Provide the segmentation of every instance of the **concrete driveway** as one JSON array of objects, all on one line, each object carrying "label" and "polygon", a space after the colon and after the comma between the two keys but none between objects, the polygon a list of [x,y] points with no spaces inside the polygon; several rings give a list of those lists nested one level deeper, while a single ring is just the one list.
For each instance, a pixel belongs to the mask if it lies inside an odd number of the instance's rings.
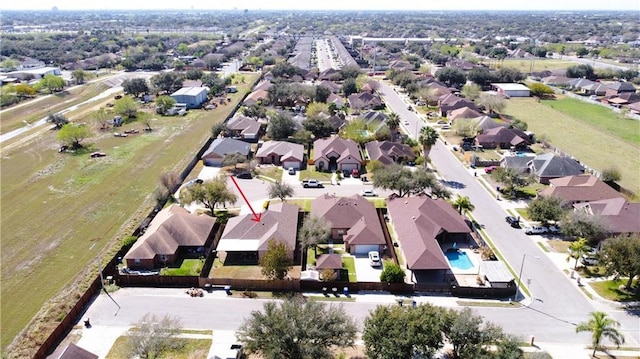
[{"label": "concrete driveway", "polygon": [[366,255],[359,255],[354,257],[356,273],[357,281],[360,282],[380,282],[380,275],[382,271],[382,266],[378,267],[374,267],[370,266],[368,258]]}]

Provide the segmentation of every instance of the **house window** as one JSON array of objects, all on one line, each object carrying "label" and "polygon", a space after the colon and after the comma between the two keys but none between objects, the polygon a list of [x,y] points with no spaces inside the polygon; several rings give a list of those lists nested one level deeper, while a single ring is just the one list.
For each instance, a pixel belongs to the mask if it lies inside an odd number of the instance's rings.
[{"label": "house window", "polygon": [[345,232],[345,230],[343,229],[338,229],[337,231],[337,235],[341,237],[344,236]]}]

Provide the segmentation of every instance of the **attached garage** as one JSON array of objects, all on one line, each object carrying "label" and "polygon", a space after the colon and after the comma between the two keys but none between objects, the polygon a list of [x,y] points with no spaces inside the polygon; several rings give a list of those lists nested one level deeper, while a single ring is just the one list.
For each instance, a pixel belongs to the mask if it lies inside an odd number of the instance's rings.
[{"label": "attached garage", "polygon": [[291,160],[293,161],[284,161],[283,164],[283,168],[287,169],[289,168],[293,168],[297,170],[299,170],[301,167],[300,161],[295,161]]},{"label": "attached garage", "polygon": [[353,254],[360,255],[365,255],[369,253],[371,251],[380,251],[380,249],[378,245],[354,245],[355,253],[351,253]]}]

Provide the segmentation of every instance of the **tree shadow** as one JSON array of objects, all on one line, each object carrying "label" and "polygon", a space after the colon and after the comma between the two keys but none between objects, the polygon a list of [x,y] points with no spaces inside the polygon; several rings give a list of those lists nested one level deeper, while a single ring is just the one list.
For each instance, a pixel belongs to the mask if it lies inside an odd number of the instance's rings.
[{"label": "tree shadow", "polygon": [[440,181],[444,186],[457,189],[462,189],[466,187],[466,185],[460,182],[454,181],[450,181],[442,180]]}]

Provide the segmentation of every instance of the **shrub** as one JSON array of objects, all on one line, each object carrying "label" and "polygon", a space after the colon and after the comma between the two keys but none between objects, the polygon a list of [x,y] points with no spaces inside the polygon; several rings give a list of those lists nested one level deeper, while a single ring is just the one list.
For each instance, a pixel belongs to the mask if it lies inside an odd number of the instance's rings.
[{"label": "shrub", "polygon": [[381,282],[392,283],[404,283],[405,274],[404,270],[398,265],[394,263],[386,263],[380,277]]}]

